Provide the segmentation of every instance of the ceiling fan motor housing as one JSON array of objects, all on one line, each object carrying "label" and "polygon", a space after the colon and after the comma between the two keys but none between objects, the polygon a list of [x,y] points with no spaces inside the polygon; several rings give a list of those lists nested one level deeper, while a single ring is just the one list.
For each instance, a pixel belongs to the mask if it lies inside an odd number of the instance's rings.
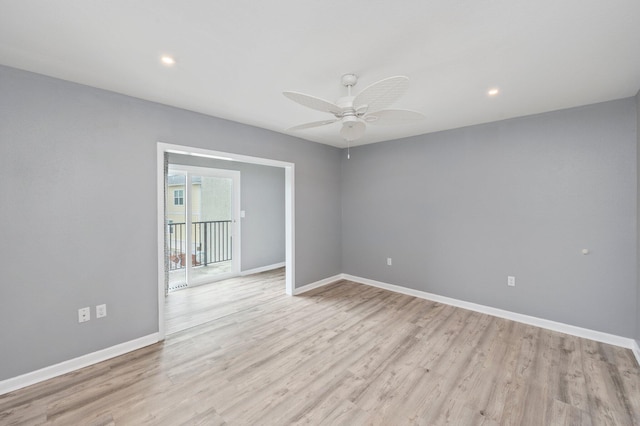
[{"label": "ceiling fan motor housing", "polygon": [[356,115],[353,105],[354,96],[346,96],[340,98],[336,101],[336,105],[341,108],[342,112],[338,117],[344,117],[352,115]]},{"label": "ceiling fan motor housing", "polygon": [[354,115],[347,115],[343,117],[342,121],[343,125],[350,127],[354,127],[355,126],[359,124],[357,123],[362,123],[364,124],[363,120],[359,118]]}]

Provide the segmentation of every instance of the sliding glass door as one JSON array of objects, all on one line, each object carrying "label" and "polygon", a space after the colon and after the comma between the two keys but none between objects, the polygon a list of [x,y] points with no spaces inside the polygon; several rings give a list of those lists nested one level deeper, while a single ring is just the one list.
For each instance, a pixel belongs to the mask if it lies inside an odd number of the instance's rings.
[{"label": "sliding glass door", "polygon": [[239,274],[240,234],[239,230],[240,172],[227,170],[178,166],[170,166],[168,176],[167,206],[166,213],[168,225],[166,234],[169,260],[169,292],[189,286],[203,284]]}]

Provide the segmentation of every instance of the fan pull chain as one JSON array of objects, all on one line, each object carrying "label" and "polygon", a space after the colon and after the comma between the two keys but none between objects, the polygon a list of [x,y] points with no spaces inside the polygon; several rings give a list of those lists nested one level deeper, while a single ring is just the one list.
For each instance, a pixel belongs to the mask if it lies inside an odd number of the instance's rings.
[{"label": "fan pull chain", "polygon": [[350,141],[347,140],[347,144],[348,145],[347,147],[348,149],[347,154],[347,159],[350,159]]}]

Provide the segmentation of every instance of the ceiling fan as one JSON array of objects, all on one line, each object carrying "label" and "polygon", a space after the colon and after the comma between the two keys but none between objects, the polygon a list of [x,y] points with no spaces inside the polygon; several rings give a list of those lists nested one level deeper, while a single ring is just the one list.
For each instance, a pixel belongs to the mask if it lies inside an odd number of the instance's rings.
[{"label": "ceiling fan", "polygon": [[364,134],[367,124],[399,124],[424,118],[422,114],[414,111],[401,109],[385,109],[403,95],[408,87],[409,79],[404,76],[396,76],[383,79],[368,86],[354,97],[351,92],[353,86],[357,85],[358,77],[354,74],[344,74],[341,79],[342,85],[347,88],[347,96],[342,97],[333,103],[317,97],[293,91],[283,91],[284,96],[304,106],[320,111],[332,114],[335,118],[303,124],[291,127],[285,130],[299,130],[323,126],[338,122],[342,123],[340,134],[346,141],[350,142],[361,138]]}]

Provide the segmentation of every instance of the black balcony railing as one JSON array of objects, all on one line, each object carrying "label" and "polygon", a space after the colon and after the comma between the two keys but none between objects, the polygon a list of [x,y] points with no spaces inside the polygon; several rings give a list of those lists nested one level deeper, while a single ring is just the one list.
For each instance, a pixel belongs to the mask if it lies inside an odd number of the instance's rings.
[{"label": "black balcony railing", "polygon": [[211,264],[232,260],[232,246],[231,223],[230,219],[225,221],[215,221],[193,222],[191,228],[192,250],[187,250],[187,244],[186,223],[172,223],[168,224],[167,237],[170,260],[170,270],[175,270],[185,268],[188,256],[187,253],[191,253],[191,258],[192,266],[204,266]]}]

